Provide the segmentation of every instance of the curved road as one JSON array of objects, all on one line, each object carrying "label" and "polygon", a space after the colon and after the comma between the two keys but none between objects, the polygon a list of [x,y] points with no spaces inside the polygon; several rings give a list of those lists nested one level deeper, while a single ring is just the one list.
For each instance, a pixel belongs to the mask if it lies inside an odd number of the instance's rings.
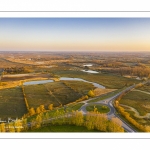
[{"label": "curved road", "polygon": [[110,119],[114,117],[118,118],[122,123],[122,127],[128,132],[137,132],[123,120],[116,114],[116,111],[113,105],[113,101],[117,98],[123,93],[131,90],[136,86],[134,85],[133,85],[129,87],[113,96],[109,98],[103,100],[97,101],[99,102],[87,103],[87,102],[93,99],[90,99],[83,102],[85,103],[79,110],[80,112],[81,110],[83,114],[86,114],[87,113],[86,108],[88,105],[95,104],[102,104],[107,106],[111,109],[110,110],[107,114],[108,119]]}]

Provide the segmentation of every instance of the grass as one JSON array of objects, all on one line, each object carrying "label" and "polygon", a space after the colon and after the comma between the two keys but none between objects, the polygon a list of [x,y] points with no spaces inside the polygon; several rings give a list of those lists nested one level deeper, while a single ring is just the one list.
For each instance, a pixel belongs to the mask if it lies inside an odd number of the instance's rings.
[{"label": "grass", "polygon": [[145,115],[150,112],[150,106],[149,108],[150,104],[150,95],[148,94],[143,93],[138,91],[132,91],[128,93],[120,100],[120,104],[122,104],[130,106],[134,108],[138,111],[140,115]]},{"label": "grass", "polygon": [[95,104],[93,104],[86,107],[87,112],[88,111],[93,111],[95,106],[96,109],[97,107],[97,111],[101,113],[108,113],[110,111],[109,107],[108,107],[105,105],[97,104],[99,105]]},{"label": "grass", "polygon": [[86,127],[82,126],[68,125],[50,125],[48,126],[42,127],[38,129],[32,130],[27,131],[30,132],[99,132],[101,131],[93,130],[88,130]]},{"label": "grass", "polygon": [[124,89],[120,89],[106,94],[101,95],[100,97],[90,101],[87,102],[89,103],[91,103],[95,102],[106,99],[115,95],[123,90]]},{"label": "grass", "polygon": [[66,110],[69,112],[71,112],[73,109],[75,111],[81,108],[81,106],[85,103],[77,103],[79,104],[74,104],[67,106]]},{"label": "grass", "polygon": [[120,76],[109,74],[100,73],[96,74],[91,74],[80,71],[66,70],[59,70],[52,68],[51,71],[52,72],[57,75],[61,76],[62,77],[71,77],[80,78],[84,79],[88,81],[95,82],[104,86],[107,88],[117,89],[119,88],[123,88],[125,86],[129,86],[135,84],[133,83],[137,83],[141,82],[135,79],[131,79]]},{"label": "grass", "polygon": [[21,87],[17,87],[13,88],[5,89],[0,90],[0,118],[3,119],[8,119],[6,118],[11,117],[13,119],[17,118],[16,117],[20,118],[21,117],[26,113],[27,113],[27,112],[23,96]]}]

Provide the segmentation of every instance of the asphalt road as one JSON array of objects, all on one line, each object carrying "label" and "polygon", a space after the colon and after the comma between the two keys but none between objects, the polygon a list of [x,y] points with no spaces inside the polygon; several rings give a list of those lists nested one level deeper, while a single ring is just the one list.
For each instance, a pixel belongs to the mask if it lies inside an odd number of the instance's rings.
[{"label": "asphalt road", "polygon": [[80,112],[81,110],[84,115],[87,113],[86,107],[89,105],[94,104],[102,104],[107,106],[111,109],[110,110],[107,114],[108,119],[110,119],[114,117],[118,118],[122,123],[122,127],[128,132],[137,132],[123,120],[116,114],[116,111],[113,105],[113,101],[123,93],[128,91],[134,88],[136,86],[134,85],[132,86],[131,86],[122,91],[111,97],[106,99],[91,103],[86,103],[92,99],[90,99],[83,102],[85,103],[79,110]]}]

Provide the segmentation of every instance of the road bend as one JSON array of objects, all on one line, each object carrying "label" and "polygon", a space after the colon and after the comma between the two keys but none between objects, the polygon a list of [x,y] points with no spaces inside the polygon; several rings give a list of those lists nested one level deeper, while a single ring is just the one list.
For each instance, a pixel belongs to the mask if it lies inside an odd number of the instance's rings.
[{"label": "road bend", "polygon": [[[136,130],[134,129],[129,125],[122,119],[116,114],[116,111],[113,105],[114,100],[115,100],[122,94],[131,90],[135,88],[136,85],[135,84],[127,88],[113,96],[109,98],[95,102],[91,103],[86,103],[90,100],[86,100],[85,104],[78,110],[80,111],[85,115],[87,112],[86,108],[88,105],[95,104],[102,104],[107,106],[111,109],[110,110],[107,114],[108,119],[110,119],[114,117],[118,118],[122,123],[122,127],[126,130],[124,131],[131,132],[136,132]],[[148,82],[144,82],[143,84],[147,83]]]}]

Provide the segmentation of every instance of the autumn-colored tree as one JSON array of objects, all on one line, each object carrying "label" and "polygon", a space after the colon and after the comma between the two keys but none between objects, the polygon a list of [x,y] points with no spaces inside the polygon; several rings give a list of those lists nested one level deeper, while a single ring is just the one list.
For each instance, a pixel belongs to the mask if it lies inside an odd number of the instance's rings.
[{"label": "autumn-colored tree", "polygon": [[44,105],[40,105],[40,108],[41,112],[45,111],[45,109]]},{"label": "autumn-colored tree", "polygon": [[50,118],[50,116],[48,112],[47,111],[44,115],[44,119],[46,120]]},{"label": "autumn-colored tree", "polygon": [[150,132],[150,126],[145,126],[145,132]]},{"label": "autumn-colored tree", "polygon": [[33,107],[29,109],[29,115],[31,116],[35,114],[35,111]]},{"label": "autumn-colored tree", "polygon": [[32,119],[30,123],[31,130],[35,128],[36,124],[36,123],[35,119]]},{"label": "autumn-colored tree", "polygon": [[96,117],[95,113],[91,112],[88,112],[86,115],[86,116],[85,120],[86,118],[85,125],[86,126],[88,130],[90,130],[94,129],[95,125],[95,119],[96,121],[95,115]]},{"label": "autumn-colored tree", "polygon": [[14,122],[10,122],[8,125],[8,132],[15,132],[15,129]]},{"label": "autumn-colored tree", "polygon": [[108,120],[106,115],[102,114],[98,114],[94,117],[96,117],[95,122],[95,129],[97,129],[97,130],[106,132],[107,130]]},{"label": "autumn-colored tree", "polygon": [[98,109],[94,106],[94,110],[93,111],[94,113],[98,113]]},{"label": "autumn-colored tree", "polygon": [[42,119],[41,115],[37,115],[36,119],[35,120],[35,128],[37,128],[41,127]]},{"label": "autumn-colored tree", "polygon": [[84,99],[85,98],[86,101],[88,99],[88,95],[85,95]]},{"label": "autumn-colored tree", "polygon": [[50,104],[48,107],[49,110],[53,110],[53,104]]},{"label": "autumn-colored tree", "polygon": [[39,114],[41,111],[40,107],[37,107],[36,110],[36,114]]},{"label": "autumn-colored tree", "polygon": [[23,118],[22,121],[22,126],[24,131],[27,131],[28,129],[27,119],[25,118]]},{"label": "autumn-colored tree", "polygon": [[83,115],[81,111],[73,111],[71,116],[72,120],[72,123],[78,126],[81,126],[83,124],[84,120],[83,119]]},{"label": "autumn-colored tree", "polygon": [[14,122],[15,130],[16,132],[20,132],[23,128],[22,123],[20,119],[19,119]]},{"label": "autumn-colored tree", "polygon": [[109,128],[108,126],[109,130],[109,131],[116,132],[124,132],[124,129],[122,127],[122,122],[117,118],[112,118],[109,124]]},{"label": "autumn-colored tree", "polygon": [[93,91],[94,90],[90,90],[88,93],[88,96],[92,97],[96,96],[95,95]]},{"label": "autumn-colored tree", "polygon": [[5,124],[6,123],[1,123],[0,126],[0,132],[5,132],[6,131]]}]

